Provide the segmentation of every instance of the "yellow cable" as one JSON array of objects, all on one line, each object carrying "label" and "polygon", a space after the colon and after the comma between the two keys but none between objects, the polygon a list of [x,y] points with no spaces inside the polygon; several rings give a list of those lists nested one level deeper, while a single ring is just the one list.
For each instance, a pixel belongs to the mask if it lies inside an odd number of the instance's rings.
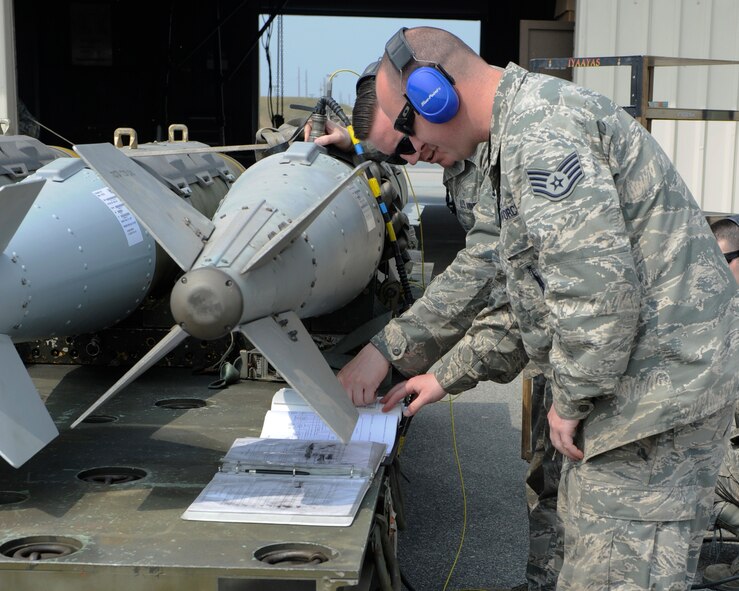
[{"label": "yellow cable", "polygon": [[52,149],[57,150],[63,153],[64,156],[69,157],[79,158],[78,154],[72,150],[61,146],[50,146]]},{"label": "yellow cable", "polygon": [[346,72],[351,73],[358,77],[360,76],[360,74],[353,70],[349,69],[338,69],[329,75],[329,81],[331,81],[335,75],[342,72]]},{"label": "yellow cable", "polygon": [[328,82],[328,83],[332,83],[331,82],[335,76],[339,73],[345,72],[353,74],[358,77],[360,77],[360,74],[355,71],[351,69],[344,68],[342,69],[338,69],[333,72],[329,75]]},{"label": "yellow cable", "polygon": [[453,406],[453,400],[450,396],[449,402],[451,425],[451,429],[453,448],[460,481],[463,505],[463,519],[462,530],[458,547],[454,560],[449,572],[442,591],[446,591],[448,585],[458,561],[464,542],[466,530],[467,516],[467,505],[466,494],[461,464],[458,452],[454,419]]}]

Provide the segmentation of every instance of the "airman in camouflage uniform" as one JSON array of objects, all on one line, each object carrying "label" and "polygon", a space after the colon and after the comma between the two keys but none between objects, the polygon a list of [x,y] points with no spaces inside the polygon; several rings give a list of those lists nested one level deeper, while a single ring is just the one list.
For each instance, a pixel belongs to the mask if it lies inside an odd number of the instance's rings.
[{"label": "airman in camouflage uniform", "polygon": [[[735,407],[733,428],[726,453],[721,464],[715,490],[712,515],[712,519],[715,528],[727,530],[739,537],[739,405]],[[716,221],[711,224],[711,228],[733,274],[739,285],[739,214]],[[707,566],[703,574],[703,582],[713,582],[739,575],[739,559],[735,558],[731,564],[720,563]],[[725,589],[734,589],[739,588],[737,580],[724,584]]]},{"label": "airman in camouflage uniform", "polygon": [[[496,274],[487,307],[497,302],[496,293],[505,293],[529,358],[543,371],[552,388],[553,404],[549,417],[552,443],[566,456],[559,491],[559,509],[565,525],[565,558],[558,582],[559,589],[685,589],[690,587],[710,510],[717,472],[738,391],[739,303],[736,286],[697,204],[666,155],[646,130],[607,98],[558,79],[530,73],[512,63],[504,70],[491,68],[452,34],[436,29],[409,29],[407,39],[415,53],[402,67],[404,77],[418,67],[438,63],[455,79],[461,113],[440,124],[415,117],[411,138],[419,152],[429,145],[439,157],[467,157],[486,135],[490,138],[490,175],[501,180],[497,199],[480,198],[474,227],[467,237],[468,250],[499,242],[497,255],[503,276]],[[387,358],[420,357],[426,349],[465,333],[478,320],[471,310],[463,309],[446,324],[442,335],[424,334],[423,326],[413,326],[412,339],[395,327],[374,341]],[[411,412],[456,390],[461,381],[447,380],[448,359],[438,376],[419,375],[392,389],[385,398],[387,406],[416,393]],[[404,110],[397,70],[385,56],[377,76],[377,98],[382,111],[391,119]],[[513,368],[507,363],[478,371],[480,376],[500,376]],[[487,326],[504,340],[512,336],[500,323]],[[504,354],[500,348],[479,363],[495,365]],[[470,269],[471,283],[480,280],[476,269]],[[476,358],[463,359],[476,368]]]},{"label": "airman in camouflage uniform", "polygon": [[[554,591],[561,564],[563,527],[557,513],[557,490],[563,457],[551,445],[546,415],[551,405],[551,388],[547,386],[542,375],[535,379],[531,418],[533,451],[526,478],[526,493],[529,521],[529,554],[525,571],[530,590]],[[456,383],[466,391],[485,378],[507,383],[523,367],[526,359],[519,354],[509,355],[513,348],[509,339],[498,342],[499,331],[482,329],[470,342],[464,339],[437,361],[432,357],[417,358],[417,365],[411,367],[406,359],[394,359],[393,363],[408,376],[416,375],[427,370],[432,372],[440,383]],[[489,143],[481,143],[471,159],[457,162],[444,170],[443,180],[449,198],[453,200],[455,214],[466,232],[471,229],[475,220],[473,210],[483,193],[492,198],[493,191],[486,161],[489,154]],[[413,326],[423,326],[423,332],[440,333],[444,330],[440,317],[435,319],[426,313],[421,320],[415,315],[423,304],[419,304],[401,317],[392,321],[384,333],[371,341],[381,350],[387,350],[384,335],[396,328],[410,341],[422,341],[424,336],[413,334]],[[501,347],[509,361],[515,363],[508,373],[489,377],[479,371],[479,362]],[[459,285],[446,287],[447,276],[443,276],[436,284],[434,293],[439,293],[439,299],[431,306],[454,305],[454,299],[460,292]],[[482,318],[494,318],[496,313],[485,310]],[[507,322],[508,308],[504,307],[499,312]],[[472,363],[457,360],[472,359]]]},{"label": "airman in camouflage uniform", "polygon": [[[531,588],[545,591],[554,590],[562,558],[562,526],[556,512],[557,487],[563,457],[552,447],[548,434],[547,412],[551,403],[551,388],[545,388],[543,378],[535,389],[531,413],[533,452],[526,480],[526,494],[529,511],[529,530],[530,548],[526,574]],[[496,293],[502,304],[492,309],[484,309],[475,333],[458,343],[444,342],[439,348],[429,347],[412,358],[404,356],[396,364],[408,377],[429,370],[446,383],[458,383],[459,391],[471,388],[481,379],[489,379],[479,371],[489,366],[481,361],[501,345],[509,354],[512,346],[510,339],[500,340],[498,331],[485,330],[485,323],[499,315],[504,327],[510,325],[510,312],[497,288]],[[424,334],[442,334],[446,318],[453,318],[461,301],[471,297],[470,305],[476,311],[490,296],[494,281],[469,284],[471,264],[466,257],[454,262],[451,270],[437,279],[422,301],[400,318],[392,321],[389,329],[412,334],[414,326],[422,326],[423,333],[411,338],[421,340]],[[488,173],[489,142],[482,142],[471,157],[445,167],[443,181],[447,191],[447,200],[463,228],[468,232],[474,224],[474,207],[483,193],[493,198],[493,185],[497,186]],[[373,133],[381,138],[389,131],[387,150],[391,150],[400,138],[387,121],[378,121],[373,79],[364,74],[357,86],[357,100],[354,106],[355,131],[360,139],[366,140]],[[515,364],[510,371],[489,378],[508,382],[526,363],[519,337],[515,336],[513,347],[519,346],[518,356],[506,357]],[[495,256],[486,254],[492,244],[485,244],[482,249],[473,251],[482,262],[486,257],[493,262],[485,276],[494,277],[499,264]],[[331,134],[324,142],[349,144],[337,130],[330,130]],[[426,309],[438,310],[451,306],[450,313],[440,317],[424,313]],[[413,164],[424,156],[420,154],[407,154],[401,157]],[[473,262],[479,274],[488,264]],[[381,339],[376,342],[381,347],[385,346]],[[441,360],[436,356],[445,351]],[[385,122],[386,130],[380,128]]]},{"label": "airman in camouflage uniform", "polygon": [[[739,428],[739,405],[735,409],[734,422],[729,446],[722,462],[716,487],[716,496],[714,501],[713,516],[716,527],[726,528],[739,537]],[[724,255],[737,283],[739,284],[739,253],[739,216],[732,216],[714,222],[711,227],[720,249]]]}]

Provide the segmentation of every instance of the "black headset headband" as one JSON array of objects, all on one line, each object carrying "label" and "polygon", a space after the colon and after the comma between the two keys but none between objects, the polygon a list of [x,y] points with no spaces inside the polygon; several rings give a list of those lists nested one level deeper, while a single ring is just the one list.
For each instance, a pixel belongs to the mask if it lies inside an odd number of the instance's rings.
[{"label": "black headset headband", "polygon": [[393,35],[386,44],[385,51],[394,67],[402,73],[405,68],[411,61],[415,61],[427,64],[440,72],[449,81],[451,85],[455,85],[455,80],[445,69],[441,64],[418,59],[408,42],[405,35],[406,27],[403,27]]},{"label": "black headset headband", "polygon": [[357,81],[356,86],[356,90],[358,93],[360,85],[367,80],[371,78],[375,78],[380,65],[380,60],[378,59],[367,66]]},{"label": "black headset headband", "polygon": [[405,67],[412,61],[416,59],[413,50],[408,43],[404,32],[408,29],[403,27],[386,43],[385,50],[391,62],[401,73]]}]

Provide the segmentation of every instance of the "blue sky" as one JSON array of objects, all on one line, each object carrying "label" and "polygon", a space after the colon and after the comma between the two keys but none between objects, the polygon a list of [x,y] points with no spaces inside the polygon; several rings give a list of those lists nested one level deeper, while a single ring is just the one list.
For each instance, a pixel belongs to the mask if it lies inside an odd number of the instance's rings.
[{"label": "blue sky", "polygon": [[[479,50],[480,25],[478,21],[352,17],[333,17],[287,15],[283,17],[283,64],[284,96],[310,96],[318,98],[327,78],[333,73],[343,69],[350,69],[359,74],[371,62],[381,56],[386,41],[402,26],[410,27],[424,25],[445,28],[458,36],[474,49]],[[332,97],[342,103],[353,105],[357,76],[347,72],[337,72],[332,79]],[[276,19],[273,25],[269,47],[273,72],[273,87],[277,84],[276,67],[278,52],[278,29]],[[267,94],[268,83],[267,66],[264,47],[260,43],[260,91],[263,96]],[[267,19],[261,18],[260,27]]]}]

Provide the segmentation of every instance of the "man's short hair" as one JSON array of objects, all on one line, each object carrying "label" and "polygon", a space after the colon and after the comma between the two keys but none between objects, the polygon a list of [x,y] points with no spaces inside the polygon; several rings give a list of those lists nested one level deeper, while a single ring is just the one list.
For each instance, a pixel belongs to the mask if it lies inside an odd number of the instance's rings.
[{"label": "man's short hair", "polygon": [[739,224],[729,218],[725,218],[713,223],[710,227],[714,234],[716,239],[725,241],[728,247],[732,250],[739,250]]},{"label": "man's short hair", "polygon": [[377,105],[377,100],[375,88],[375,77],[369,77],[359,83],[357,90],[357,94],[353,108],[352,119],[352,124],[356,137],[360,140],[364,141],[368,139],[374,121]]}]

